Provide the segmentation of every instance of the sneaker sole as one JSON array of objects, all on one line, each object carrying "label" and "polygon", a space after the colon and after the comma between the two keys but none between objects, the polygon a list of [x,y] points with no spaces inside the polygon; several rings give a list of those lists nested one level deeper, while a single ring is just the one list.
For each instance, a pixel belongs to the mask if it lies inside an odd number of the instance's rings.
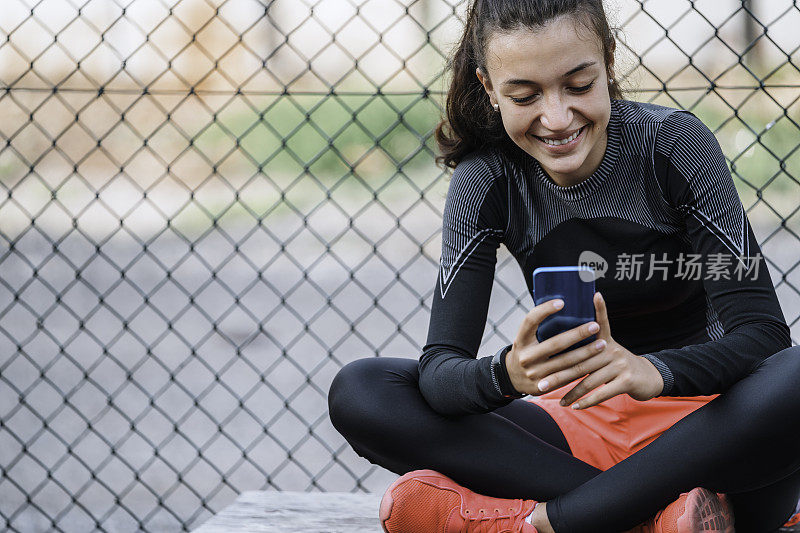
[{"label": "sneaker sole", "polygon": [[702,487],[691,490],[685,504],[685,512],[677,521],[677,527],[678,533],[734,533],[734,517],[726,498],[724,495],[718,495]]},{"label": "sneaker sole", "polygon": [[418,470],[416,471],[408,472],[393,482],[387,489],[384,494],[380,503],[379,512],[379,518],[382,528],[385,533],[389,533],[385,523],[390,517],[393,504],[392,491],[398,486],[409,479],[427,474],[436,475],[442,475],[432,470]]}]

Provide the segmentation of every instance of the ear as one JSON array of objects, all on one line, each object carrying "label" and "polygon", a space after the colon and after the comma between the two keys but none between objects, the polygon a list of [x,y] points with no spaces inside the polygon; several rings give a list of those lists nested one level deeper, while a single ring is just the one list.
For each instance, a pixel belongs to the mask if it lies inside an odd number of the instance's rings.
[{"label": "ear", "polygon": [[478,66],[476,69],[476,75],[490,98],[491,103],[493,103],[494,94],[491,82],[488,75]]}]

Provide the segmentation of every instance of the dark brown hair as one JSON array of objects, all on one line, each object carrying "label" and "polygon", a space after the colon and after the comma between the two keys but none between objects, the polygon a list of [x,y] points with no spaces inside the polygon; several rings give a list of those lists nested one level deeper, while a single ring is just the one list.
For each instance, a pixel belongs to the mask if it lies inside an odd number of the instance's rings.
[{"label": "dark brown hair", "polygon": [[[600,40],[607,70],[612,73],[616,43],[614,35],[608,23],[601,0],[473,0],[467,12],[467,20],[462,37],[447,65],[453,76],[446,99],[446,114],[435,129],[435,137],[441,154],[436,159],[437,163],[453,168],[470,152],[489,146],[514,149],[515,145],[505,132],[499,113],[494,112],[484,89],[475,73],[477,67],[486,73],[485,55],[487,43],[494,31],[511,31],[521,28],[540,29],[554,18],[567,15],[595,33]],[[609,85],[610,99],[622,99],[622,90],[615,81]]]}]

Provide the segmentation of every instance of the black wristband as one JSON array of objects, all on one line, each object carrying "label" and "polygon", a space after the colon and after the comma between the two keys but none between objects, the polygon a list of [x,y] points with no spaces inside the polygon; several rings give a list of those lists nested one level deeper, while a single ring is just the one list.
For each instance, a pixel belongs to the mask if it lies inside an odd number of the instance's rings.
[{"label": "black wristband", "polygon": [[492,379],[496,390],[505,398],[520,398],[526,395],[521,393],[514,389],[507,371],[505,361],[507,353],[511,350],[511,344],[500,349],[494,356],[490,365]]}]

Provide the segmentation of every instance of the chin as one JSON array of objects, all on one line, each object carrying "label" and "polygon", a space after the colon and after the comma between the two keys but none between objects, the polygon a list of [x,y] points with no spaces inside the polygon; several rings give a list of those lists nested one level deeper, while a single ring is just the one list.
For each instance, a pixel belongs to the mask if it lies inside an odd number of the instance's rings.
[{"label": "chin", "polygon": [[529,149],[528,153],[534,157],[538,161],[549,170],[563,174],[577,173],[582,168],[589,154],[582,153],[573,154],[563,157],[555,157],[540,150],[533,151]]},{"label": "chin", "polygon": [[[570,162],[554,159],[545,154],[538,153],[536,154],[529,154],[537,160],[544,171],[552,178],[555,173],[561,179],[582,181],[583,180],[575,177],[582,174],[581,170],[585,161],[585,156],[580,156],[578,161],[574,160]],[[561,186],[568,186],[576,184],[574,183],[568,185],[558,184]]]}]

